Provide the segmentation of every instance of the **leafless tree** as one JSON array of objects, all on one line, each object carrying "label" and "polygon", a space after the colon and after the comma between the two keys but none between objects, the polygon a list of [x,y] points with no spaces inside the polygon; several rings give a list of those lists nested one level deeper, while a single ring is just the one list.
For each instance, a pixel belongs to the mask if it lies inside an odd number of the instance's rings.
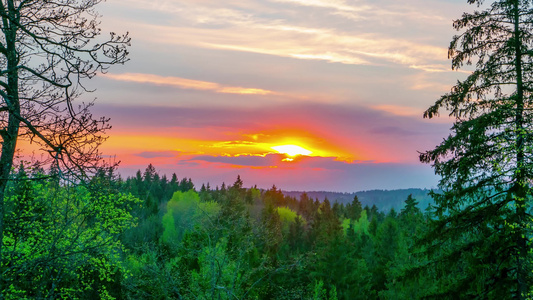
[{"label": "leafless tree", "polygon": [[[87,90],[83,84],[84,80],[92,78],[99,72],[105,72],[111,65],[124,63],[127,59],[127,48],[130,42],[128,35],[118,35],[113,33],[103,38],[99,24],[99,16],[94,8],[103,0],[0,0],[0,98],[0,139],[1,143],[0,166],[0,263],[3,259],[2,250],[4,226],[4,198],[19,140],[26,139],[38,145],[61,172],[68,173],[80,180],[97,167],[101,157],[97,147],[105,140],[105,130],[110,129],[107,118],[94,119],[89,110],[93,102],[77,104],[74,100]],[[0,269],[0,285],[3,280]]]}]

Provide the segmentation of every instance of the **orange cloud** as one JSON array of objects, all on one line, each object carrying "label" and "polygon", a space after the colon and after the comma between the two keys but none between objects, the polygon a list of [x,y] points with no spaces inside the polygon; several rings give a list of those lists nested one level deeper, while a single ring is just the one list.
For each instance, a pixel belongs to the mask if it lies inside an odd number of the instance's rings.
[{"label": "orange cloud", "polygon": [[101,75],[110,79],[121,81],[144,83],[159,85],[175,86],[181,88],[187,89],[206,90],[215,90],[221,87],[220,85],[210,82],[201,81],[193,80],[177,77],[166,77],[157,75],[149,74],[134,73],[112,74],[109,73]]},{"label": "orange cloud", "polygon": [[[134,162],[136,156],[139,161],[145,160],[164,161],[178,161],[188,157],[201,155],[232,159],[242,157],[250,159],[260,159],[272,155],[278,159],[276,163],[270,165],[278,165],[282,162],[289,162],[288,158],[297,161],[302,157],[293,157],[293,152],[277,149],[281,145],[293,145],[304,152],[298,152],[303,157],[332,157],[341,161],[350,161],[354,159],[353,155],[326,141],[326,139],[317,134],[295,129],[259,131],[251,133],[236,133],[214,137],[202,135],[192,138],[181,136],[180,131],[167,131],[149,135],[121,132],[115,132],[103,146],[102,150],[106,153],[122,153],[121,158],[127,165]],[[240,139],[231,139],[236,137]]]},{"label": "orange cloud", "polygon": [[255,88],[249,88],[225,86],[217,83],[189,79],[178,77],[161,76],[152,74],[134,73],[112,74],[109,73],[101,75],[107,78],[114,80],[130,82],[143,83],[158,85],[172,86],[184,89],[188,89],[212,91],[217,93],[258,95],[279,94],[275,92],[267,90]]},{"label": "orange cloud", "polygon": [[373,109],[384,111],[388,113],[393,114],[399,116],[410,116],[408,117],[414,116],[421,117],[422,115],[423,110],[418,108],[404,106],[392,105],[375,105],[377,106],[372,106]]},{"label": "orange cloud", "polygon": [[452,70],[450,66],[448,65],[437,64],[433,64],[431,65],[410,65],[409,68],[414,69],[421,70],[430,73],[435,73],[452,72],[456,72],[465,74],[469,75],[473,72],[471,71],[461,69],[457,70]]},{"label": "orange cloud", "polygon": [[220,89],[216,91],[220,93],[239,94],[253,94],[262,95],[275,94],[274,92],[266,90],[260,89],[250,88],[230,87],[225,87]]},{"label": "orange cloud", "polygon": [[[144,153],[143,157],[152,156],[171,155],[172,151],[179,152],[177,156],[198,155],[224,156],[228,157],[249,156],[263,157],[276,151],[270,148],[282,145],[297,145],[312,152],[309,157],[332,157],[341,161],[413,162],[417,160],[417,150],[429,149],[439,142],[439,133],[449,129],[449,119],[444,117],[446,124],[426,121],[421,118],[424,107],[375,104],[375,107],[355,107],[351,108],[308,104],[304,105],[276,106],[261,109],[160,107],[145,106],[141,107],[111,106],[100,107],[101,111],[114,120],[114,129],[108,142],[103,145],[106,154],[122,153],[131,154]],[[413,150],[414,143],[420,146]]]}]

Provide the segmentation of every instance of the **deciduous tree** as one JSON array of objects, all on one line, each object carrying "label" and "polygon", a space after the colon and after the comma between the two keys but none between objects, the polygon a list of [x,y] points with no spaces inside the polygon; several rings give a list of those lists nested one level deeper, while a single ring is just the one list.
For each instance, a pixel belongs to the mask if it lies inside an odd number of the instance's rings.
[{"label": "deciduous tree", "polygon": [[0,137],[1,144],[0,165],[0,262],[3,258],[2,252],[4,225],[4,200],[6,187],[12,168],[14,156],[20,139],[26,139],[38,145],[48,156],[60,175],[68,173],[80,181],[90,170],[96,170],[101,157],[97,147],[105,140],[104,133],[109,127],[106,118],[94,119],[89,110],[92,103],[74,103],[75,99],[86,89],[82,81],[93,77],[99,72],[107,70],[110,65],[121,63],[127,61],[127,48],[130,40],[128,36],[111,33],[111,37],[101,38],[98,15],[94,8],[102,0],[1,0],[0,5]]}]

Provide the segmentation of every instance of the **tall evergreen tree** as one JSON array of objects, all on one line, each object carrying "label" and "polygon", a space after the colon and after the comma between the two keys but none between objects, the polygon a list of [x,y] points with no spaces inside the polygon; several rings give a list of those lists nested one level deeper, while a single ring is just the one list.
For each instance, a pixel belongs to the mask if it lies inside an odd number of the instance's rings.
[{"label": "tall evergreen tree", "polygon": [[353,200],[352,203],[347,205],[346,208],[347,214],[347,218],[354,220],[358,220],[360,218],[362,210],[363,210],[361,202],[359,200],[357,195],[355,195]]},{"label": "tall evergreen tree", "polygon": [[[461,32],[453,38],[449,50],[453,70],[475,62],[475,70],[464,81],[460,81],[425,112],[424,117],[431,118],[437,115],[440,108],[446,108],[455,119],[451,135],[433,150],[421,154],[421,161],[433,164],[436,174],[442,176],[439,186],[443,192],[433,196],[436,203],[434,227],[425,240],[430,244],[429,251],[437,268],[441,267],[444,273],[454,270],[459,273],[441,282],[440,297],[462,298],[467,297],[525,299],[533,286],[530,252],[531,222],[531,181],[533,174],[532,148],[533,144],[532,111],[533,95],[533,3],[529,0],[498,0],[488,4],[481,0],[468,0],[468,4],[476,4],[483,10],[465,14],[454,22],[454,28]],[[438,242],[429,242],[434,238],[439,238]]]},{"label": "tall evergreen tree", "polygon": [[416,199],[412,197],[412,195],[411,193],[405,201],[405,205],[404,208],[401,209],[401,211],[400,215],[404,216],[409,215],[416,214],[420,213],[420,209],[417,207],[418,203]]}]

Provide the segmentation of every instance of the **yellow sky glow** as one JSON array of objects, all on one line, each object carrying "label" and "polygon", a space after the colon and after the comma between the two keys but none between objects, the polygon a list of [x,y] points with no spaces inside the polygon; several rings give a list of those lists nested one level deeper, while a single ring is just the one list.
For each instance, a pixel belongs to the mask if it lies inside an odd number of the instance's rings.
[{"label": "yellow sky glow", "polygon": [[314,154],[314,156],[337,156],[329,151],[323,150],[311,151],[300,146],[289,144],[285,145],[281,145],[267,141],[245,141],[241,140],[227,141],[220,141],[197,139],[191,139],[162,135],[158,136],[152,135],[151,136],[131,134],[117,133],[106,142],[103,147],[106,151],[116,152],[125,149],[124,145],[127,145],[128,152],[132,153],[146,151],[161,151],[172,150],[190,154],[223,155],[236,157],[242,155],[265,156],[273,149],[279,153],[285,154],[289,156],[306,155]]},{"label": "yellow sky glow", "polygon": [[302,147],[295,145],[279,145],[281,146],[276,146],[270,147],[273,149],[279,152],[279,153],[286,154],[289,156],[305,155],[309,155],[313,152]]}]

